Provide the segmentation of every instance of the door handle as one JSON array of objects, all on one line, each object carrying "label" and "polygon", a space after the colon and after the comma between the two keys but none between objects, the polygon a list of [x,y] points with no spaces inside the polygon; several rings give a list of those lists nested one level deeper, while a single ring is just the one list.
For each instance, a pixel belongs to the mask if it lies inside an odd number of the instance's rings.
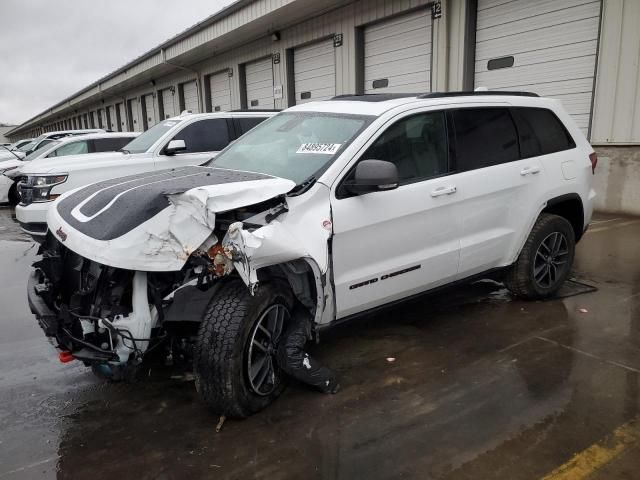
[{"label": "door handle", "polygon": [[523,168],[520,172],[520,175],[525,176],[531,174],[536,174],[540,172],[540,168],[536,166],[531,166],[533,167],[527,167]]},{"label": "door handle", "polygon": [[432,191],[431,190],[431,195],[432,197],[436,197],[444,195],[450,195],[456,193],[457,189],[456,186],[442,186],[444,187],[439,187]]}]

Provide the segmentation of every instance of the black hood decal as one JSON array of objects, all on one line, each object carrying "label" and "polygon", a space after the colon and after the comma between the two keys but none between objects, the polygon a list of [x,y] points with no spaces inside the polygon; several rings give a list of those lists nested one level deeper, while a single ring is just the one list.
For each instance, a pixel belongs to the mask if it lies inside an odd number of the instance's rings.
[{"label": "black hood decal", "polygon": [[[71,227],[92,238],[99,240],[112,240],[129,232],[141,224],[150,219],[169,206],[168,196],[183,193],[194,188],[221,184],[269,179],[274,177],[256,173],[205,167],[186,167],[119,178],[97,183],[83,188],[60,201],[57,207],[58,213]],[[79,221],[72,213],[75,207],[89,199],[78,211],[88,221]]]}]

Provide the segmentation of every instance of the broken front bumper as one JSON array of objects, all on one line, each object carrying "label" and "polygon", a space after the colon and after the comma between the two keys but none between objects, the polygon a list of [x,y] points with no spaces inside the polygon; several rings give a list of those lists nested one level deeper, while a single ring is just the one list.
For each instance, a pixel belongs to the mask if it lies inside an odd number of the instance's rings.
[{"label": "broken front bumper", "polygon": [[51,337],[55,338],[59,328],[57,313],[50,309],[41,295],[47,288],[46,280],[43,274],[38,270],[33,270],[29,276],[27,288],[27,294],[29,307],[31,311],[36,317],[37,321],[47,337]]},{"label": "broken front bumper", "polygon": [[[70,313],[68,309],[57,312],[51,309],[43,297],[49,292],[50,285],[42,270],[36,269],[28,276],[27,295],[30,309],[47,337],[61,350],[71,353],[74,358],[90,362],[107,362],[124,364],[128,362],[132,353],[142,355],[148,348],[152,330],[156,322],[156,315],[151,314],[147,293],[147,273],[135,272],[133,283],[133,311],[126,315],[117,315],[111,320],[103,319],[97,320],[97,325],[79,315]],[[109,331],[111,336],[109,351],[91,344],[85,339],[72,336],[69,321],[79,322],[84,335],[95,332],[99,327],[103,332]]]}]

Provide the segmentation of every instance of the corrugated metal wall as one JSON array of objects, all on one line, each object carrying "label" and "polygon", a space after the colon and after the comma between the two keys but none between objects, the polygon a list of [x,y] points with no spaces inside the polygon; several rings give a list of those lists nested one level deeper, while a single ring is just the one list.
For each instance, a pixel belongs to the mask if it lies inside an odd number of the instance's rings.
[{"label": "corrugated metal wall", "polygon": [[[381,19],[430,5],[430,0],[358,0],[283,29],[279,41],[273,42],[266,30],[264,36],[195,64],[187,65],[197,73],[201,99],[206,99],[205,87],[210,74],[230,70],[231,108],[241,108],[241,66],[256,59],[278,54],[281,60],[273,65],[274,86],[282,86],[283,97],[275,100],[275,108],[286,108],[290,103],[287,85],[290,74],[286,59],[288,50],[341,34],[343,45],[335,49],[336,94],[353,93],[357,88],[357,36],[358,28]],[[640,0],[605,0],[599,46],[591,140],[596,143],[640,144],[640,27]],[[159,91],[173,86],[178,93],[178,85],[194,79],[194,72],[182,71],[154,78],[154,86],[148,81],[117,95],[105,95],[104,91],[120,85],[135,74],[160,65],[162,58],[152,57],[142,61],[128,72],[87,91],[55,109],[56,115],[51,115],[46,125],[36,123],[32,129],[20,134],[34,136],[61,121],[63,125],[90,111],[126,102],[130,98],[153,94],[154,108],[158,111]],[[465,25],[469,12],[467,0],[442,0],[442,18],[433,20],[432,91],[463,89],[468,40]],[[214,24],[180,41],[180,46],[167,48],[166,58],[186,53],[196,45],[209,41],[245,25],[267,13],[292,8],[305,9],[304,0],[257,0],[225,19],[225,26]]]},{"label": "corrugated metal wall", "polygon": [[[273,65],[274,86],[283,86],[283,97],[275,100],[275,108],[285,108],[290,104],[287,89],[288,71],[285,59],[287,50],[319,40],[331,38],[336,34],[342,34],[342,46],[335,48],[336,94],[354,93],[357,89],[356,58],[356,28],[407,11],[428,7],[432,0],[359,0],[281,30],[281,40],[274,43],[268,35],[188,67],[199,73],[200,95],[205,98],[204,86],[210,74],[231,68],[231,108],[241,108],[241,87],[238,73],[240,66],[257,59],[279,54],[281,60]],[[126,104],[128,99],[156,92],[154,101],[158,103],[157,91],[173,86],[178,92],[178,85],[193,79],[193,73],[181,71],[177,73],[154,79],[155,85],[152,90],[148,85],[132,88],[125,93],[110,97],[100,93],[96,87],[73,99],[74,105],[60,108],[53,122],[96,109],[121,103]],[[295,2],[291,0],[259,0],[225,19],[225,26],[214,24],[180,42],[179,46],[167,48],[166,53],[167,59],[182,54],[197,45],[218,37],[235,28],[245,25],[260,16]],[[107,80],[101,86],[101,90],[107,90],[137,73],[158,64],[156,57],[143,61],[124,76]],[[93,97],[100,100],[78,109],[74,104]],[[121,128],[127,129],[128,125],[124,110]],[[463,4],[466,0],[447,0],[454,5]],[[446,56],[449,52],[442,45],[440,51]],[[440,32],[446,32],[446,28],[441,28]],[[435,19],[434,26],[440,21]],[[300,8],[305,8],[301,2]]]},{"label": "corrugated metal wall", "polygon": [[640,0],[604,0],[597,70],[591,141],[597,144],[640,144]]}]

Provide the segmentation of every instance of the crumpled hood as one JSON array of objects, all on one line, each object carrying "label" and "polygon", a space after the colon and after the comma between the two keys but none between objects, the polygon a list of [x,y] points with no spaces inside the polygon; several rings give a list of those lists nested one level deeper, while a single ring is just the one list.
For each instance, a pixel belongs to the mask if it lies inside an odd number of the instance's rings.
[{"label": "crumpled hood", "polygon": [[119,178],[94,184],[69,192],[56,201],[48,213],[48,227],[64,245],[80,255],[106,265],[134,270],[151,271],[169,271],[180,270],[188,258],[211,234],[215,226],[215,214],[262,202],[288,192],[296,185],[290,180],[256,173],[204,167],[187,167]]}]

